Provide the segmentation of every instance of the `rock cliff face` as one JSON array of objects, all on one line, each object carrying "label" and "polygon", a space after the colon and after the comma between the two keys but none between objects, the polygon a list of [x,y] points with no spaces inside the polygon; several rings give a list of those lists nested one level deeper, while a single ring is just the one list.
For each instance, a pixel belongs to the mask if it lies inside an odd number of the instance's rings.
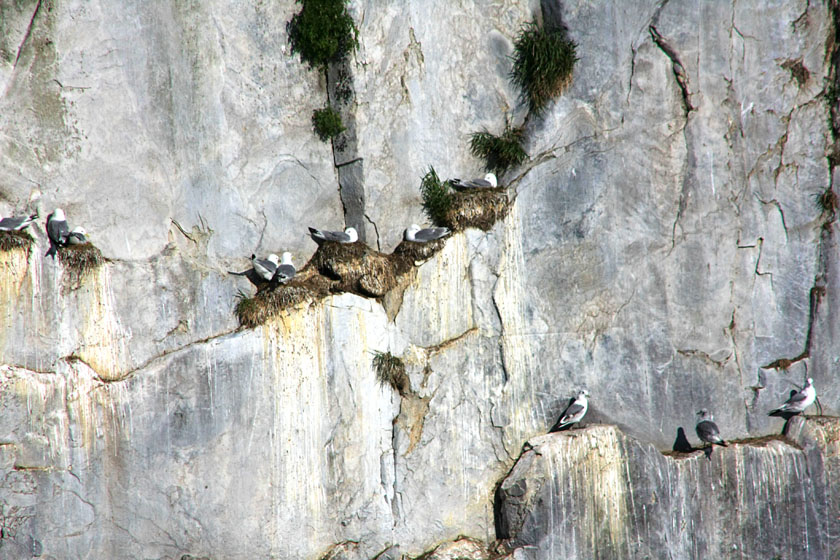
[{"label": "rock cliff face", "polygon": [[660,558],[664,552],[674,558],[832,558],[838,549],[837,480],[838,422],[792,419],[793,440],[770,440],[715,449],[708,457],[702,451],[665,457],[651,446],[628,438],[609,425],[533,438],[498,491],[498,533],[528,558]]},{"label": "rock cliff face", "polygon": [[[43,224],[35,229],[36,248],[0,253],[0,549],[3,557],[318,558],[335,544],[354,540],[357,557],[414,555],[463,534],[487,543],[495,539],[494,488],[507,472],[558,459],[543,479],[601,489],[622,511],[579,528],[545,526],[540,504],[525,500],[503,529],[545,558],[563,535],[572,555],[599,549],[652,557],[744,547],[762,498],[802,511],[773,536],[779,555],[809,547],[814,559],[831,556],[837,529],[818,518],[836,506],[838,472],[832,443],[803,450],[778,442],[679,459],[660,456],[700,407],[711,408],[726,439],[778,434],[783,422],[766,416],[806,375],[814,378],[823,414],[838,415],[838,251],[832,219],[815,201],[834,185],[836,4],[803,1],[755,2],[627,1],[351,2],[361,44],[352,59],[325,78],[289,54],[285,24],[298,8],[294,3],[30,1],[0,3],[0,214],[64,207],[72,224],[83,224],[109,262],[77,282],[58,261],[46,260]],[[341,293],[287,312],[263,327],[241,330],[233,313],[237,292],[254,290],[246,280],[226,273],[248,268],[247,255],[290,250],[301,264],[315,251],[305,226],[359,225],[369,245],[390,252],[408,223],[423,222],[418,185],[429,164],[444,177],[480,175],[482,164],[468,154],[470,131],[501,132],[507,117],[525,126],[530,161],[500,178],[515,200],[508,216],[487,233],[472,229],[452,237],[403,292],[375,300]],[[512,43],[522,24],[537,17],[566,24],[580,56],[571,88],[540,117],[526,116],[508,79]],[[351,129],[341,145],[324,144],[311,131],[310,114],[333,94],[339,75],[353,96],[340,108]],[[591,419],[622,428],[604,427],[538,440],[580,386],[592,393]],[[402,394],[378,382],[371,364],[374,351],[389,351],[405,362],[411,386]],[[588,441],[610,456],[608,470],[571,470],[561,445],[573,450]],[[704,490],[702,503],[681,515],[698,537],[680,531],[650,500],[688,505],[691,485]],[[819,466],[825,470],[810,486],[780,483]],[[719,534],[705,533],[696,516],[707,525],[745,528]],[[532,449],[516,462],[525,440],[547,451],[538,461]],[[563,498],[545,487],[545,506]]]}]

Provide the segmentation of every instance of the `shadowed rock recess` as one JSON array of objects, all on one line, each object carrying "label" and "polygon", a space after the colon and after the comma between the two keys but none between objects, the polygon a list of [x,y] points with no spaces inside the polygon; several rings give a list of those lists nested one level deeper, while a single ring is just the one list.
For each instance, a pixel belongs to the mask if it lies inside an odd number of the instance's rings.
[{"label": "shadowed rock recess", "polygon": [[[837,1],[561,0],[352,0],[347,4],[358,29],[358,50],[324,76],[290,53],[286,24],[301,7],[297,2],[85,0],[0,0],[0,215],[48,214],[59,206],[90,234],[91,252],[49,260],[43,217],[23,236],[0,237],[0,559],[147,558],[276,559],[531,558],[721,558],[834,560],[840,554],[838,430],[832,418],[840,414],[840,247],[837,243],[835,165],[839,154]],[[502,133],[506,124],[521,125],[528,160],[498,177],[504,191],[477,194],[487,212],[464,206],[449,216],[454,234],[430,246],[399,245],[406,226],[427,223],[418,186],[431,166],[443,178],[484,176],[483,163],[470,154],[471,132]],[[570,86],[537,116],[529,114],[510,78],[512,49],[523,24],[537,20],[565,27],[579,57]],[[302,267],[290,285],[256,292],[247,278],[227,273],[251,268],[247,256],[286,252]],[[694,446],[694,412],[710,409],[730,448],[665,455],[681,426]],[[766,416],[810,376],[820,397],[806,421],[793,418],[782,440],[783,419]],[[312,130],[311,115],[330,97],[346,118],[342,144],[323,143]],[[592,395],[584,429],[544,436],[578,389]],[[365,225],[367,246],[315,248],[306,226],[336,230]],[[386,354],[403,364],[395,381],[376,373],[374,358]]]}]

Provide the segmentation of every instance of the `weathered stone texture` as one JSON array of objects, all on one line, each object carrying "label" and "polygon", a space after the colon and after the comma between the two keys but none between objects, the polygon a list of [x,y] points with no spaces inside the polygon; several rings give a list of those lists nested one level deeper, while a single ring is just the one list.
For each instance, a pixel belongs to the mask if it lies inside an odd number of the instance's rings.
[{"label": "weathered stone texture", "polygon": [[[833,5],[802,0],[763,2],[626,1],[351,2],[360,49],[328,78],[290,54],[284,25],[299,7],[293,2],[124,2],[35,0],[0,3],[0,215],[41,209],[33,250],[0,253],[0,557],[321,558],[337,543],[356,556],[419,555],[463,534],[488,543],[494,539],[493,491],[528,439],[545,432],[575,390],[585,386],[592,395],[590,418],[617,425],[635,441],[602,427],[614,440],[607,472],[581,471],[577,480],[549,471],[550,479],[598,488],[620,503],[626,472],[675,502],[688,503],[650,465],[702,483],[725,482],[703,496],[706,516],[719,504],[747,504],[749,495],[779,500],[809,515],[807,536],[792,523],[783,547],[828,543],[814,516],[824,510],[783,487],[792,470],[822,464],[832,496],[840,475],[833,451],[797,450],[780,443],[716,452],[712,460],[654,458],[653,448],[670,449],[678,427],[691,428],[697,408],[711,408],[725,439],[777,434],[783,423],[765,415],[808,375],[814,378],[824,414],[840,414],[837,242],[815,198],[833,184],[828,102],[835,29]],[[248,268],[248,255],[291,250],[299,266],[316,250],[305,228],[365,224],[368,245],[387,254],[410,222],[424,223],[418,188],[421,175],[433,164],[441,177],[480,175],[482,163],[468,154],[469,132],[502,129],[506,117],[525,126],[530,161],[500,178],[515,200],[507,217],[488,232],[470,229],[446,240],[443,249],[380,301],[341,293],[288,311],[261,328],[240,330],[233,312],[238,292],[254,293],[248,280],[227,273]],[[526,115],[508,78],[512,45],[520,25],[541,15],[565,23],[580,55],[571,87],[538,118]],[[110,260],[79,283],[68,283],[60,263],[45,258],[44,216],[60,205]],[[638,509],[653,499],[650,493],[563,546],[587,547],[601,533],[625,554],[668,555],[648,542],[673,530],[670,517],[649,528]],[[333,147],[314,136],[310,119],[340,74],[353,94],[341,108],[353,130],[346,145]],[[410,383],[402,395],[378,383],[370,363],[376,350],[403,358]],[[701,534],[697,541],[669,540],[668,546],[710,551],[739,542],[735,534]],[[710,526],[742,523],[720,510]]]},{"label": "weathered stone texture", "polygon": [[837,421],[804,420],[798,417],[792,421],[796,440],[786,441],[777,439],[755,444],[730,444],[730,448],[717,448],[708,456],[699,450],[687,455],[665,456],[651,446],[629,438],[612,426],[598,426],[532,438],[497,492],[497,528],[510,547],[521,549],[526,558],[655,558],[667,554],[674,558],[833,558],[839,547],[837,510],[836,473],[827,472],[837,461]]}]

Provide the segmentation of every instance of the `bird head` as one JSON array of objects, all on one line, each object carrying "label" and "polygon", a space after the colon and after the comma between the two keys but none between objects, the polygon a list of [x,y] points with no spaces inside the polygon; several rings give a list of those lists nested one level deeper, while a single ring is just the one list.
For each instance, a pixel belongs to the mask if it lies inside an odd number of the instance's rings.
[{"label": "bird head", "polygon": [[411,241],[415,240],[415,235],[421,230],[420,226],[416,224],[411,224],[405,231],[404,235],[404,239]]},{"label": "bird head", "polygon": [[273,254],[268,255],[267,260],[271,262],[276,265],[280,264],[279,263],[279,257],[275,254],[271,253]]},{"label": "bird head", "polygon": [[811,386],[813,383],[813,379],[811,378],[807,378],[806,382],[806,386]]},{"label": "bird head", "polygon": [[497,179],[494,173],[487,173],[484,178],[485,178],[486,182],[487,180],[494,188],[498,186]]},{"label": "bird head", "polygon": [[581,389],[577,394],[577,398],[583,398],[581,397],[587,398],[589,395],[588,391],[584,389]]},{"label": "bird head", "polygon": [[348,227],[345,229],[345,233],[349,236],[350,240],[351,243],[356,242],[358,239],[358,234],[354,227]]},{"label": "bird head", "polygon": [[52,216],[54,220],[62,221],[66,221],[66,217],[64,212],[61,208],[57,208],[53,211]]},{"label": "bird head", "polygon": [[80,234],[84,236],[87,236],[87,232],[84,227],[80,226],[74,228],[71,232],[72,233]]},{"label": "bird head", "polygon": [[292,256],[290,252],[284,252],[282,255],[282,264],[287,265],[292,265]]},{"label": "bird head", "polygon": [[705,409],[700,409],[696,414],[698,418],[698,420],[709,419],[712,417],[708,410],[704,408]]}]

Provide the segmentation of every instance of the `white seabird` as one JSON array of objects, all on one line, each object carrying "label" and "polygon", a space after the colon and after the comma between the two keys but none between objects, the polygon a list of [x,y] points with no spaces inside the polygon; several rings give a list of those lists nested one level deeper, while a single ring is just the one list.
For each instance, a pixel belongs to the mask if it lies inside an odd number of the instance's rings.
[{"label": "white seabird", "polygon": [[464,181],[456,178],[449,181],[453,188],[460,190],[485,189],[497,187],[497,179],[494,173],[487,173],[483,179],[475,179]]},{"label": "white seabird", "polygon": [[567,427],[579,422],[583,418],[587,411],[588,407],[588,399],[589,393],[585,390],[580,390],[577,394],[575,399],[572,403],[568,405],[552,428],[548,431],[550,433],[562,430]]},{"label": "white seabird", "polygon": [[404,238],[406,241],[423,243],[439,239],[449,234],[450,230],[445,227],[437,227],[421,229],[419,225],[413,224],[404,231]]},{"label": "white seabird", "polygon": [[279,265],[279,257],[275,254],[271,253],[266,259],[258,259],[255,254],[252,254],[251,259],[255,272],[262,278],[267,281],[271,281]]},{"label": "white seabird", "polygon": [[78,226],[71,231],[68,235],[66,241],[67,245],[78,245],[87,243],[87,234],[86,230],[82,226]]},{"label": "white seabird", "polygon": [[712,414],[707,409],[702,409],[696,413],[698,420],[695,428],[698,438],[702,441],[709,444],[714,444],[722,446],[729,446],[721,437],[718,427],[713,420]]},{"label": "white seabird", "polygon": [[337,231],[332,231],[320,230],[315,228],[309,227],[310,234],[313,240],[320,245],[322,243],[326,241],[336,242],[344,244],[355,243],[358,239],[358,235],[356,231],[353,227],[347,227],[343,232]]},{"label": "white seabird", "polygon": [[57,248],[65,246],[70,232],[64,212],[61,208],[56,208],[47,218],[47,224],[46,228],[51,247],[45,256],[55,256]]},{"label": "white seabird", "polygon": [[0,231],[21,231],[27,227],[38,217],[37,211],[36,213],[28,216],[16,217],[8,217],[0,219]]},{"label": "white seabird", "polygon": [[813,382],[812,378],[808,378],[803,388],[791,395],[785,403],[780,407],[771,411],[768,415],[783,416],[787,414],[791,416],[803,413],[816,399],[816,391],[812,384]]},{"label": "white seabird", "polygon": [[292,262],[292,257],[290,252],[283,252],[281,262],[277,267],[272,279],[273,282],[278,282],[282,284],[285,284],[291,280],[296,274],[296,270]]}]

